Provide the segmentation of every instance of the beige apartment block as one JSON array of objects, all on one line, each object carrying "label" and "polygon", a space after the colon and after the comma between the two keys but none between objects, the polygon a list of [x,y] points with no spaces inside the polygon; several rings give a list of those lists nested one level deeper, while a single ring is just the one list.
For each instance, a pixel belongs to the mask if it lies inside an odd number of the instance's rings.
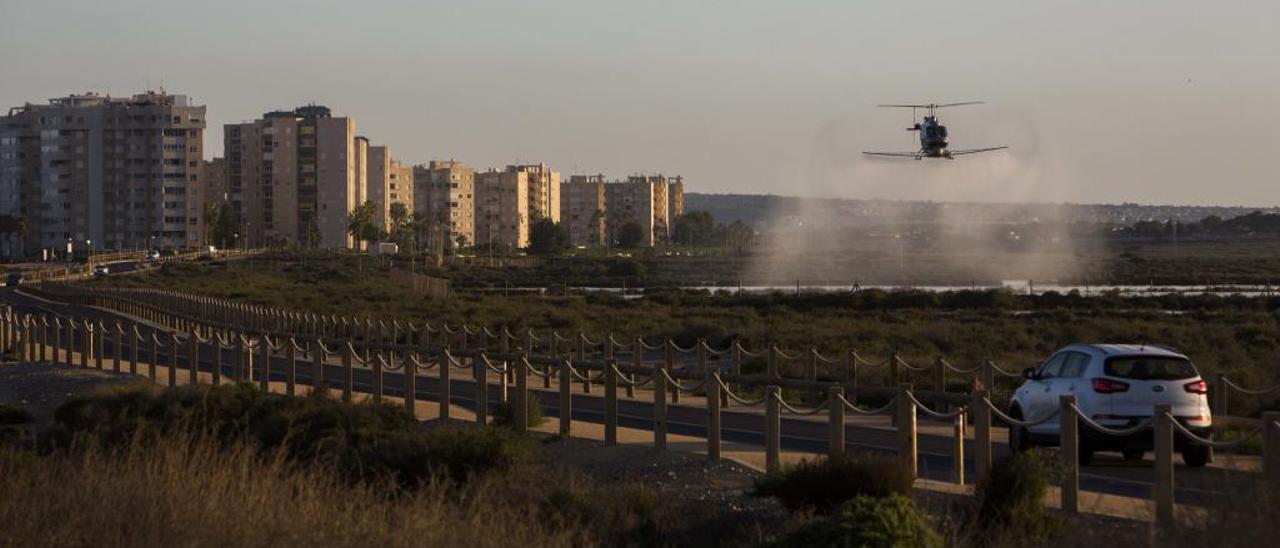
[{"label": "beige apartment block", "polygon": [[573,175],[569,181],[561,186],[561,208],[560,221],[568,233],[570,245],[576,247],[600,247],[606,243],[606,184],[603,175],[588,176],[584,175]]},{"label": "beige apartment block", "polygon": [[560,222],[560,173],[550,169],[545,163],[526,165],[508,165],[506,171],[510,173],[525,173],[528,186],[529,215],[533,218],[540,217],[550,219],[554,222]]},{"label": "beige apartment block", "polygon": [[493,249],[500,248],[508,251],[527,247],[529,234],[530,194],[529,173],[522,171],[504,171],[490,170],[475,175],[475,244]]},{"label": "beige apartment block", "polygon": [[86,249],[118,249],[154,247],[173,249],[198,247],[203,241],[203,139],[206,106],[193,104],[185,95],[171,95],[162,90],[115,98],[91,93],[52,99],[46,104],[27,104],[11,108],[0,120],[0,213],[25,219],[29,229],[23,241],[3,248],[9,255],[36,254],[40,248],[64,252],[69,244],[77,254]]},{"label": "beige apartment block", "polygon": [[657,201],[657,185],[647,180],[632,177],[625,181],[613,182],[605,184],[606,222],[609,243],[617,243],[619,231],[627,224],[634,223],[640,227],[644,236],[640,242],[640,246],[653,246],[656,241],[656,228],[657,224],[655,208]]},{"label": "beige apartment block", "polygon": [[395,204],[404,205],[406,213],[412,214],[414,210],[414,177],[413,166],[393,160],[391,166],[388,185],[388,219],[391,220],[391,206]]},{"label": "beige apartment block", "polygon": [[392,168],[392,159],[389,149],[385,146],[372,146],[368,147],[367,163],[367,181],[364,193],[365,201],[374,203],[378,212],[374,218],[374,223],[381,230],[388,229],[389,209],[390,202],[386,199],[390,192],[390,188]]},{"label": "beige apartment block", "polygon": [[433,227],[446,231],[448,245],[457,248],[476,244],[476,185],[475,170],[454,160],[442,161],[433,160],[427,165],[414,166],[414,212],[431,223]]},{"label": "beige apartment block", "polygon": [[367,179],[363,196],[366,201],[374,203],[378,212],[374,220],[379,229],[388,232],[392,229],[391,213],[392,204],[400,203],[406,206],[409,212],[413,212],[413,168],[394,159],[388,147],[384,146],[367,146]]},{"label": "beige apartment block", "polygon": [[356,136],[352,151],[353,155],[353,159],[356,194],[353,201],[356,205],[365,203],[368,199],[367,195],[368,175],[368,156],[369,142],[367,138],[363,136]]},{"label": "beige apartment block", "polygon": [[[628,177],[628,183],[635,184],[647,184],[653,187],[653,244],[669,242],[672,228],[678,207],[680,215],[683,211],[683,187],[682,178],[678,177],[670,179],[662,175],[639,175]],[[672,194],[673,187],[678,189],[678,206],[674,204]]]},{"label": "beige apartment block", "polygon": [[209,161],[204,161],[204,176],[205,182],[204,201],[205,205],[220,205],[229,199],[229,191],[227,183],[226,163],[225,158],[217,157]]},{"label": "beige apartment block", "polygon": [[671,231],[673,232],[675,223],[678,218],[684,214],[684,188],[682,176],[676,176],[668,180],[668,194],[667,198],[669,207],[668,216]]},{"label": "beige apartment block", "polygon": [[350,245],[347,229],[347,215],[358,199],[354,120],[344,117],[332,117],[329,108],[312,105],[289,111],[271,112],[252,122],[226,125],[224,133],[228,198],[242,223],[241,244],[251,246],[297,244],[311,247],[346,248]]}]

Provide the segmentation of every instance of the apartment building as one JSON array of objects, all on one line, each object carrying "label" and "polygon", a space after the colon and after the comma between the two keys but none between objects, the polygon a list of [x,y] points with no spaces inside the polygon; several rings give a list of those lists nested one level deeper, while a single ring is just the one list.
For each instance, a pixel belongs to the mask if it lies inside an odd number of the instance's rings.
[{"label": "apartment building", "polygon": [[414,182],[414,212],[431,222],[431,226],[445,231],[447,245],[457,248],[476,244],[476,202],[475,195],[476,175],[474,170],[454,160],[442,161],[433,160],[426,165],[415,166],[413,170]]},{"label": "apartment building", "polygon": [[548,218],[555,222],[560,222],[560,174],[543,164],[509,165],[504,171],[492,170],[476,174],[476,208],[475,231],[477,245],[490,245],[516,249],[527,247],[530,221],[535,218]]},{"label": "apartment building", "polygon": [[414,179],[413,166],[393,160],[391,164],[387,189],[387,207],[388,223],[391,219],[391,209],[394,204],[404,205],[406,214],[412,214],[414,210]]},{"label": "apartment building", "polygon": [[682,176],[676,176],[668,179],[668,189],[667,193],[668,207],[668,220],[670,224],[670,232],[674,232],[674,226],[677,219],[684,214],[684,188]]},{"label": "apartment building", "polygon": [[475,242],[477,246],[510,250],[528,247],[530,204],[528,174],[520,171],[504,171],[491,170],[475,174]]},{"label": "apartment building", "polygon": [[568,233],[570,245],[576,247],[602,247],[606,241],[606,183],[603,175],[573,175],[569,181],[561,186],[561,208],[560,221]]},{"label": "apartment building", "polygon": [[228,200],[229,190],[227,185],[226,162],[224,157],[216,157],[209,161],[204,161],[204,198],[205,204],[221,204]]},{"label": "apartment building", "polygon": [[653,246],[657,241],[657,216],[654,206],[657,202],[658,186],[649,181],[632,177],[625,181],[612,182],[605,185],[606,219],[607,238],[610,243],[617,243],[620,231],[627,225],[634,223],[640,227],[643,236],[638,245],[645,246]]},{"label": "apartment building", "polygon": [[393,160],[389,150],[386,146],[371,146],[367,150],[367,180],[364,193],[365,201],[374,203],[378,212],[374,217],[374,224],[381,230],[389,230],[391,181],[393,170]]},{"label": "apartment building", "polygon": [[627,183],[638,185],[650,185],[653,189],[653,244],[670,242],[671,229],[675,218],[672,214],[676,211],[673,205],[672,191],[673,183],[678,183],[679,201],[679,208],[682,214],[683,208],[683,184],[681,178],[669,179],[662,175],[637,175],[628,177]]},{"label": "apartment building", "polygon": [[185,95],[172,95],[160,89],[122,98],[90,93],[51,99],[47,104],[30,104],[11,108],[0,120],[0,214],[23,218],[27,221],[28,233],[14,255],[41,249],[120,249],[153,246],[171,249],[197,247],[203,240],[203,138],[206,106],[193,104]]},{"label": "apartment building", "polygon": [[368,156],[369,142],[367,138],[363,136],[356,136],[352,151],[353,155],[353,160],[356,194],[354,201],[355,204],[364,204],[368,199],[367,193],[368,179]]},{"label": "apartment building", "polygon": [[510,165],[505,169],[509,173],[524,173],[528,186],[529,214],[533,217],[547,218],[555,222],[560,222],[560,194],[561,180],[560,173],[551,169],[544,163],[527,165]]},{"label": "apartment building", "polygon": [[288,111],[268,112],[261,119],[246,123],[226,125],[224,133],[229,201],[241,220],[244,243],[250,246],[274,244],[294,244],[330,248],[345,248],[351,246],[347,231],[347,213],[356,206],[359,195],[354,120],[346,117],[333,117],[327,106],[311,105]]}]

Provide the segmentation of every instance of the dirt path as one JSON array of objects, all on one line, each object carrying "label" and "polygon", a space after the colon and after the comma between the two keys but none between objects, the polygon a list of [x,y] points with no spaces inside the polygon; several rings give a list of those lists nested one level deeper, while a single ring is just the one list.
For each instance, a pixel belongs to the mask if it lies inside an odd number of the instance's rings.
[{"label": "dirt path", "polygon": [[46,430],[52,423],[54,413],[59,406],[69,399],[109,386],[123,385],[139,382],[139,378],[131,375],[45,363],[8,363],[0,363],[0,403],[10,404],[26,410],[33,415],[33,425],[38,433]]}]

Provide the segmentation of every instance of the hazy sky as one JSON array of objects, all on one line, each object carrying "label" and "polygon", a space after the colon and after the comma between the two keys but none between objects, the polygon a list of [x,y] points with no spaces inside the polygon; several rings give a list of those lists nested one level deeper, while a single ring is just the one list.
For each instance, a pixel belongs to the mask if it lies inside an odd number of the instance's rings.
[{"label": "hazy sky", "polygon": [[[358,131],[409,162],[453,157],[480,168],[544,160],[563,173],[683,174],[689,191],[766,193],[872,198],[1234,204],[1266,206],[1280,205],[1280,34],[1280,2],[1275,0],[1063,1],[688,1],[432,2],[410,1],[116,1],[0,0],[0,106],[12,106],[90,89],[122,96],[151,86],[189,95],[208,106],[207,151],[221,153],[221,124],[256,118],[264,112],[316,101],[355,118]],[[991,102],[942,112],[956,149],[1008,143],[1012,151],[950,161],[866,161],[860,150],[911,150],[910,112],[873,108],[879,102],[976,100]]]}]

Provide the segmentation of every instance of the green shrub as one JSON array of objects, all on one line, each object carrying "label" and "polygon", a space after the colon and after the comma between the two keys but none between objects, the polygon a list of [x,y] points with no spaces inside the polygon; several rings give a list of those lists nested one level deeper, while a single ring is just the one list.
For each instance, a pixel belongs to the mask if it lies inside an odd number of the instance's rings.
[{"label": "green shrub", "polygon": [[805,508],[821,513],[830,513],[845,502],[859,496],[880,497],[909,494],[913,485],[913,477],[895,461],[884,457],[870,455],[846,456],[833,458],[829,457],[815,460],[807,460],[779,472],[768,474],[756,481],[755,490],[756,495],[777,497],[785,507],[793,511]]},{"label": "green shrub", "polygon": [[[530,392],[526,400],[526,426],[531,427],[538,427],[543,421],[542,410],[539,395]],[[515,421],[513,400],[505,402],[500,402],[496,407],[493,414],[493,424],[497,426],[513,426]]]},{"label": "green shrub", "polygon": [[32,415],[25,409],[9,404],[0,404],[0,426],[5,425],[25,424],[32,421]]},{"label": "green shrub", "polygon": [[1048,489],[1048,470],[1040,455],[1034,452],[1023,452],[1014,454],[995,463],[990,474],[979,483],[976,489],[978,505],[974,532],[982,537],[981,541],[992,542],[1000,538],[1045,539],[1054,535],[1058,527],[1058,521],[1045,508],[1044,499]]},{"label": "green shrub", "polygon": [[883,498],[859,496],[841,506],[833,515],[815,520],[801,527],[773,544],[779,548],[790,547],[803,548],[818,547],[923,548],[940,547],[943,542],[910,498],[896,494]]},{"label": "green shrub", "polygon": [[353,479],[393,478],[403,486],[412,488],[438,474],[460,481],[475,473],[508,466],[525,458],[531,451],[527,442],[502,429],[478,427],[434,429],[423,433],[414,420],[396,406],[352,405],[317,395],[299,399],[265,393],[250,385],[212,387],[204,386],[164,389],[142,386],[96,394],[69,401],[55,412],[55,426],[50,437],[53,446],[70,446],[80,439],[107,446],[121,446],[142,437],[189,431],[204,432],[228,444],[248,440],[265,451],[282,449],[288,457],[300,460],[330,462]]}]

